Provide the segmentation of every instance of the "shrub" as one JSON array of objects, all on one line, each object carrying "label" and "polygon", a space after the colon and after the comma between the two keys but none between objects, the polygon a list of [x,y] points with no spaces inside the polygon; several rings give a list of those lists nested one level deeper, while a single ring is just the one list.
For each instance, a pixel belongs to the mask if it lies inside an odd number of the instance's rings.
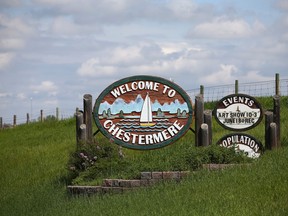
[{"label": "shrub", "polygon": [[[157,152],[144,152],[140,153],[130,152],[124,159],[119,152],[119,147],[110,143],[100,145],[95,143],[90,145],[84,145],[72,154],[69,165],[71,184],[85,184],[91,182],[98,182],[105,178],[138,178],[140,171],[158,171],[177,170],[181,171],[186,170],[195,170],[201,168],[202,164],[209,163],[238,163],[251,161],[252,159],[247,158],[245,154],[235,152],[233,148],[229,148],[229,149],[215,145],[213,145],[206,147],[195,147],[191,145],[187,148],[175,148],[173,154],[169,155],[163,153],[153,154]],[[156,150],[159,151],[166,151],[166,149]]]},{"label": "shrub", "polygon": [[208,163],[225,164],[232,163],[236,163],[251,162],[252,160],[253,159],[247,157],[243,152],[235,152],[234,148],[226,148],[216,145],[210,145],[212,146],[195,148],[192,150],[188,151],[186,155],[185,156],[186,163],[188,164],[191,169],[195,170],[200,168],[202,164]]},{"label": "shrub", "polygon": [[109,171],[117,169],[121,164],[125,163],[118,154],[117,145],[111,145],[103,143],[101,145],[94,143],[91,144],[85,144],[80,147],[72,154],[68,163],[68,168],[70,171],[70,180],[73,182],[72,180],[79,177],[84,179],[84,181],[98,178],[112,173]]}]

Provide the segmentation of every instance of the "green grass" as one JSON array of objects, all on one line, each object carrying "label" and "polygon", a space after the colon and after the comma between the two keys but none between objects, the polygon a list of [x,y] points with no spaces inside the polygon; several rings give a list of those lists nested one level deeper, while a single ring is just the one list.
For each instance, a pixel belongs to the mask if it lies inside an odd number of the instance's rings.
[{"label": "green grass", "polygon": [[[83,196],[70,196],[66,190],[66,184],[69,180],[67,166],[70,156],[75,150],[75,121],[71,119],[60,121],[52,121],[18,126],[14,129],[0,130],[0,211],[0,215],[6,216],[15,215],[89,215],[288,215],[288,157],[287,136],[285,132],[285,123],[288,117],[287,108],[283,108],[281,117],[282,125],[282,148],[275,151],[268,151],[258,160],[247,166],[212,172],[201,170],[180,183],[171,182],[151,187],[116,195],[94,196],[89,197]],[[189,131],[180,141],[165,148],[153,151],[144,152],[125,150],[126,157],[139,164],[136,166],[152,170],[157,168],[170,169],[172,164],[180,161],[181,152],[185,152],[187,148],[192,146],[194,137]],[[251,133],[262,137],[264,131],[261,125],[258,130],[254,128]],[[226,133],[215,125],[216,137],[220,133]],[[97,135],[100,142],[105,141],[101,135]],[[123,171],[123,175],[129,173],[129,169]],[[112,176],[116,174],[111,171]]]}]

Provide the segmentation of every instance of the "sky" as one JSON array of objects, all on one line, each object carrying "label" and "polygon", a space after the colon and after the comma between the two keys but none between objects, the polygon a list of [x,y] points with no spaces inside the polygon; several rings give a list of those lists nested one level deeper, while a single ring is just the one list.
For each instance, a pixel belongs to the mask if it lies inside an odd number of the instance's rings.
[{"label": "sky", "polygon": [[86,0],[0,0],[0,115],[5,123],[12,123],[13,115],[17,115],[19,122],[25,122],[27,112],[31,119],[39,117],[41,108],[45,115],[55,115],[56,106],[60,111],[60,117],[72,116],[77,107],[82,108],[82,96],[87,93],[93,95],[93,103],[101,92],[112,83],[122,78],[137,75],[152,75],[172,80],[185,90],[197,88],[201,85],[208,86],[231,84],[236,80],[243,82],[274,80],[275,73],[280,73],[280,78],[287,78],[288,65],[287,61],[288,51],[288,0],[256,0],[250,1],[222,0]]}]

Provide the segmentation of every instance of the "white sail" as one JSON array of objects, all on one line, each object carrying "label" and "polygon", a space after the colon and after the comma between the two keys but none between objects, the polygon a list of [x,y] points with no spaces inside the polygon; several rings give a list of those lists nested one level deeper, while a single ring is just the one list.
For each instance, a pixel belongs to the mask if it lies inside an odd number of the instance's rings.
[{"label": "white sail", "polygon": [[148,92],[147,94],[144,101],[141,112],[140,120],[140,124],[143,126],[152,126],[156,124],[152,122],[153,118],[152,120],[152,109],[151,102]]}]

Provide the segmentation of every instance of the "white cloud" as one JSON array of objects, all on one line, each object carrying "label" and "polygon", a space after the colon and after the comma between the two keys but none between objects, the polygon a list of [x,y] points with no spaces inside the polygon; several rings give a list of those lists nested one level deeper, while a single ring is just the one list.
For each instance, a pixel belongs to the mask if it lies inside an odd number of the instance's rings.
[{"label": "white cloud", "polygon": [[26,100],[27,98],[26,94],[24,93],[18,93],[16,97],[21,100]]},{"label": "white cloud", "polygon": [[195,57],[197,52],[201,52],[201,48],[196,48],[185,46],[181,43],[178,47],[176,42],[173,46],[171,43],[167,45],[165,43],[161,45],[159,44],[139,43],[141,44],[122,47],[116,47],[113,49],[104,52],[94,57],[89,59],[81,64],[77,71],[80,76],[103,77],[103,75],[110,76],[118,74],[157,74],[166,74],[173,71],[176,73],[184,73],[191,70],[197,66],[198,62]]},{"label": "white cloud", "polygon": [[16,51],[25,47],[26,41],[27,38],[31,36],[34,32],[34,29],[28,24],[20,18],[18,17],[11,17],[0,13],[0,50],[6,50],[1,52],[0,55],[0,70],[6,67],[11,64],[12,61],[16,55]]},{"label": "white cloud", "polygon": [[41,84],[37,85],[34,85],[30,86],[30,89],[35,93],[43,92],[47,92],[48,94],[48,95],[52,96],[57,94],[58,87],[53,83],[55,82],[49,81],[42,81]]},{"label": "white cloud", "polygon": [[249,23],[242,19],[229,19],[224,16],[220,16],[222,17],[218,17],[214,18],[211,22],[206,22],[196,25],[188,35],[190,37],[201,37],[210,38],[223,39],[244,38],[258,34],[264,31],[265,27],[261,22],[256,20],[251,26]]},{"label": "white cloud", "polygon": [[277,0],[279,1],[275,1],[277,2],[275,3],[277,8],[279,8],[279,9],[284,11],[288,11],[288,1],[286,0]]},{"label": "white cloud", "polygon": [[82,76],[95,77],[103,77],[104,73],[106,76],[110,76],[116,73],[117,71],[117,69],[115,67],[107,65],[101,65],[99,59],[95,58],[91,58],[84,62],[77,71],[78,74]]},{"label": "white cloud", "polygon": [[43,103],[44,106],[52,107],[56,107],[58,104],[58,100],[56,99],[52,100],[45,100]]},{"label": "white cloud", "polygon": [[198,8],[197,4],[192,1],[186,0],[172,0],[168,2],[168,7],[173,13],[176,17],[183,18],[185,19],[192,18]]},{"label": "white cloud", "polygon": [[76,24],[74,20],[71,16],[61,16],[54,18],[51,24],[51,32],[52,34],[65,35],[71,35],[71,36],[88,34],[95,33],[93,34],[99,33],[97,34],[102,33],[102,31],[101,27],[97,26],[94,25],[93,27],[88,25],[82,24]]},{"label": "white cloud", "polygon": [[0,1],[0,7],[17,7],[21,5],[21,0],[11,0],[7,1]]},{"label": "white cloud", "polygon": [[23,19],[16,17],[11,18],[5,15],[1,14],[0,15],[0,23],[3,28],[0,29],[0,34],[5,37],[22,37],[33,34],[35,32],[34,28],[23,20]]},{"label": "white cloud", "polygon": [[244,77],[242,76],[237,78],[243,82],[248,82],[246,83],[252,82],[265,81],[269,81],[273,79],[273,77],[269,76],[264,76],[260,74],[260,71],[249,71]]},{"label": "white cloud", "polygon": [[212,84],[220,84],[218,85],[227,84],[232,84],[235,79],[237,73],[239,69],[234,65],[228,64],[221,64],[220,66],[220,70],[219,70],[216,72],[211,73],[210,75],[206,75],[204,80],[205,84],[211,85]]},{"label": "white cloud", "polygon": [[102,57],[102,62],[118,65],[127,65],[140,63],[144,61],[143,55],[141,53],[142,46],[129,46],[127,47],[117,47],[111,51],[109,51],[109,57],[107,56],[106,55],[103,59]]},{"label": "white cloud", "polygon": [[147,0],[143,1],[127,0],[88,0],[82,1],[80,5],[78,0],[33,0],[34,5],[43,8],[55,8],[55,14],[60,15],[66,14],[74,15],[75,21],[84,24],[110,24],[115,25],[134,22],[140,20],[163,21],[187,20],[192,19],[197,15],[203,13],[206,9],[201,8],[194,1],[186,0],[177,0],[161,1]]},{"label": "white cloud", "polygon": [[12,93],[6,93],[8,92],[1,93],[0,91],[0,98],[3,97],[1,98],[9,97],[13,95]]},{"label": "white cloud", "polygon": [[3,38],[5,39],[0,39],[0,48],[5,49],[14,49],[23,48],[25,44],[25,41],[19,38]]},{"label": "white cloud", "polygon": [[15,55],[11,52],[6,52],[8,53],[0,53],[0,69],[2,69],[8,66],[11,62],[14,56]]}]

